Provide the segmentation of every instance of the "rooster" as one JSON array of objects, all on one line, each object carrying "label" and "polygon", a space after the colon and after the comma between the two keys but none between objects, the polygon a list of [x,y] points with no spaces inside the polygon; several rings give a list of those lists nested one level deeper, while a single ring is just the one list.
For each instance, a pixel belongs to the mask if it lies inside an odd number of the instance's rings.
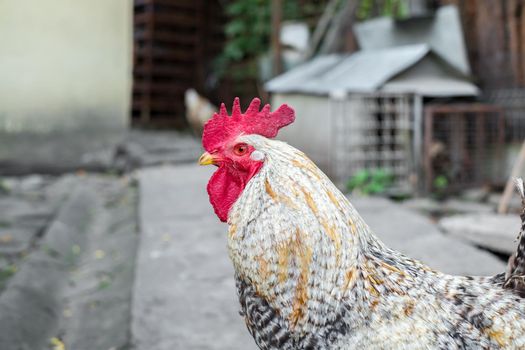
[{"label": "rooster", "polygon": [[378,239],[346,198],[304,153],[283,142],[273,139],[280,128],[292,123],[295,117],[293,109],[284,104],[272,113],[268,104],[260,110],[260,99],[254,99],[243,114],[236,98],[230,117],[224,105],[205,125],[202,140],[206,151],[199,160],[200,165],[214,164],[218,167],[207,186],[211,203],[218,218],[229,225],[228,236],[229,254],[234,266],[241,313],[259,349],[525,349],[524,252],[523,238],[506,274],[487,277],[451,276],[434,270],[387,247]]},{"label": "rooster", "polygon": [[192,130],[197,134],[201,134],[205,123],[213,113],[217,111],[217,108],[208,100],[204,97],[198,94],[195,89],[188,89],[185,93],[186,118]]}]

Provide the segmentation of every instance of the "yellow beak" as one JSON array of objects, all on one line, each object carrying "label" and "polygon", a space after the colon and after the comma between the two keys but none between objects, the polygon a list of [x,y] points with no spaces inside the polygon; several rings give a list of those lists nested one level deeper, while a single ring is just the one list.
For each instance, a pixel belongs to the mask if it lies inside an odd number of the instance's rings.
[{"label": "yellow beak", "polygon": [[198,161],[199,165],[216,165],[217,163],[216,159],[209,153],[208,152],[204,152],[200,157]]}]

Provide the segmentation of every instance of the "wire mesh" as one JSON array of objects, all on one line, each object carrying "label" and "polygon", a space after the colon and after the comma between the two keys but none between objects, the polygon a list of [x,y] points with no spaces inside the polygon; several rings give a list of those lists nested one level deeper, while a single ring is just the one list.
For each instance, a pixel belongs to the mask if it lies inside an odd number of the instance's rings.
[{"label": "wire mesh", "polygon": [[407,185],[412,165],[411,137],[412,131],[412,99],[411,95],[391,94],[373,94],[359,95],[353,94],[343,99],[339,99],[332,102],[335,119],[334,132],[334,160],[332,168],[338,182],[343,183],[361,170],[372,171],[382,170],[392,175],[396,185]]},{"label": "wire mesh", "polygon": [[486,92],[486,96],[487,100],[502,107],[505,113],[505,123],[506,127],[505,134],[505,138],[506,142],[514,143],[512,142],[521,143],[525,138],[525,88],[516,88],[512,89],[501,89],[489,91]]},{"label": "wire mesh", "polygon": [[502,156],[504,140],[504,125],[502,109],[489,105],[472,104],[466,105],[429,106],[425,108],[425,168],[426,189],[430,191],[456,191],[460,189],[499,182],[502,177],[500,164]]}]

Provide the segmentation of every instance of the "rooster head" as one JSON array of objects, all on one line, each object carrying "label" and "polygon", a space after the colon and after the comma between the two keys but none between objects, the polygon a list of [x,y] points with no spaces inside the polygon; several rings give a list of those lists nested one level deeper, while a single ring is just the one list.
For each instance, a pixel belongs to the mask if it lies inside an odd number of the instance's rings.
[{"label": "rooster head", "polygon": [[246,111],[242,114],[239,98],[235,98],[231,116],[229,116],[224,103],[221,105],[219,113],[215,113],[211,119],[204,126],[202,141],[203,146],[206,151],[199,159],[199,165],[215,165],[219,168],[212,176],[208,184],[207,189],[211,203],[217,215],[221,221],[226,222],[229,210],[238,198],[248,182],[260,169],[264,163],[265,155],[253,146],[242,141],[241,137],[245,135],[257,134],[267,138],[272,138],[276,136],[279,129],[292,123],[295,118],[294,110],[285,104],[281,105],[276,111],[272,112],[268,103],[260,111],[260,102],[259,98],[254,98]]}]

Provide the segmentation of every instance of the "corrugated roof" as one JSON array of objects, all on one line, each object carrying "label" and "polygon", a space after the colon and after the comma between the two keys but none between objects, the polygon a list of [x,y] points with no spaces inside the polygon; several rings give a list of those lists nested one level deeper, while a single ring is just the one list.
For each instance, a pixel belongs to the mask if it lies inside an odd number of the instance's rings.
[{"label": "corrugated roof", "polygon": [[266,90],[270,92],[298,92],[314,94],[329,94],[336,91],[355,92],[367,93],[376,91],[391,78],[414,65],[427,55],[431,51],[426,44],[419,44],[385,49],[360,51],[351,55],[331,55],[318,57],[269,81],[265,85]]},{"label": "corrugated roof", "polygon": [[306,82],[309,80],[321,78],[324,74],[336,65],[340,63],[345,57],[349,57],[349,55],[342,55],[330,54],[332,55],[319,56],[290,70],[289,71],[270,80],[265,85],[265,90],[272,92],[281,92],[293,90],[300,88]]},{"label": "corrugated roof", "polygon": [[387,91],[399,93],[416,93],[423,96],[443,97],[452,96],[474,96],[479,94],[479,89],[463,74],[452,69],[449,64],[438,56],[432,54],[425,57],[425,58],[412,67],[392,78],[381,87],[381,91]]}]

